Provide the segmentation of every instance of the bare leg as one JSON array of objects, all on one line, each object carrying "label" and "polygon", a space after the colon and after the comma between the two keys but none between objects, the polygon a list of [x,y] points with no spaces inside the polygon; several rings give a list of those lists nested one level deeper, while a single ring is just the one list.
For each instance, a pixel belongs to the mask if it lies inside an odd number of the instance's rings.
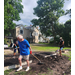
[{"label": "bare leg", "polygon": [[60,56],[62,56],[61,51],[60,49]]},{"label": "bare leg", "polygon": [[59,51],[59,57],[60,55],[60,49]]},{"label": "bare leg", "polygon": [[16,49],[14,49],[14,55],[13,53],[14,57],[16,53]]},{"label": "bare leg", "polygon": [[61,54],[61,50],[59,50],[59,55],[62,56]]},{"label": "bare leg", "polygon": [[27,66],[29,66],[29,60],[25,60],[27,61]]},{"label": "bare leg", "polygon": [[16,53],[12,54],[15,56]]},{"label": "bare leg", "polygon": [[25,60],[27,61],[27,67],[26,71],[28,71],[30,69],[29,66],[29,60]]},{"label": "bare leg", "polygon": [[22,68],[22,63],[21,59],[23,59],[19,57],[18,59],[19,61],[20,67],[15,71],[20,71]]},{"label": "bare leg", "polygon": [[16,53],[17,52],[13,53],[13,58],[15,58]]},{"label": "bare leg", "polygon": [[20,66],[22,66],[22,62],[21,59],[23,58],[18,58]]}]

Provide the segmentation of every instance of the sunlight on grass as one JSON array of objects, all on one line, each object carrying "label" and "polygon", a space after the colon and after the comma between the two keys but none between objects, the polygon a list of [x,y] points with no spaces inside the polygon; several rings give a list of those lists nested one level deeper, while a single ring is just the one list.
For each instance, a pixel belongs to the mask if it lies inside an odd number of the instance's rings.
[{"label": "sunlight on grass", "polygon": [[[55,51],[61,48],[58,47],[54,47],[46,46],[35,46],[31,45],[32,50],[39,51]],[[70,47],[66,47],[63,49],[72,49]]]}]

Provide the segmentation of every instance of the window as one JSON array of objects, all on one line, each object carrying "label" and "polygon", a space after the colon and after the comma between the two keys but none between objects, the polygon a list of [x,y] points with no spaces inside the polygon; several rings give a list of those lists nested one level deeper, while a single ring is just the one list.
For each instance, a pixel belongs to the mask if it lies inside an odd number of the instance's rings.
[{"label": "window", "polygon": [[21,25],[20,30],[20,34],[23,34],[23,27]]},{"label": "window", "polygon": [[32,37],[32,32],[30,32],[30,37]]},{"label": "window", "polygon": [[32,32],[31,35],[32,37]]},{"label": "window", "polygon": [[20,34],[23,34],[23,30],[20,30]]}]

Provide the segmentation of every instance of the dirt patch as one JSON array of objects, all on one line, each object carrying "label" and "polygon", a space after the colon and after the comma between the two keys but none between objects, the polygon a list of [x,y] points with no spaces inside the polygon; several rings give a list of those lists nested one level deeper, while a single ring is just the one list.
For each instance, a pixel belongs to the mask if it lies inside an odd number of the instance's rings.
[{"label": "dirt patch", "polygon": [[53,52],[38,52],[40,53],[35,53],[37,56],[37,54],[41,54],[45,56],[46,55],[50,55],[55,53]]},{"label": "dirt patch", "polygon": [[[49,67],[52,71],[53,69],[53,75],[64,75],[65,72],[66,75],[70,74],[71,64],[71,63],[68,59],[68,57],[64,56],[60,57],[57,55],[55,59],[55,56],[45,58],[41,56],[37,56],[41,61],[45,63],[44,65],[38,65],[38,64],[34,66],[32,66],[32,70],[35,70],[33,71],[38,70],[37,74],[38,73],[43,72],[47,72],[47,71]],[[31,55],[32,58],[30,59],[33,59],[33,63],[38,63],[38,61],[32,56]],[[36,68],[34,67],[37,66]],[[34,61],[34,59],[35,59],[35,60]]]},{"label": "dirt patch", "polygon": [[[57,55],[56,57],[54,56],[45,58],[41,56],[37,55],[38,58],[43,62],[45,63],[42,65],[38,65],[38,60],[36,59],[31,55],[30,56],[30,60],[32,60],[32,64],[30,64],[30,68],[31,68],[27,73],[26,71],[26,75],[38,75],[40,72],[40,74],[45,73],[47,74],[45,75],[50,75],[51,72],[52,73],[52,75],[62,75],[66,74],[67,75],[71,75],[70,68],[71,70],[71,61],[68,60],[68,57],[64,56],[60,57]],[[4,66],[16,64],[20,64],[18,62],[18,56],[17,54],[15,59],[12,58],[13,55],[9,54],[11,55],[5,55],[4,58]],[[10,75],[15,75],[15,70],[9,74]],[[23,66],[23,68],[22,72],[25,72],[26,66]],[[36,53],[35,51],[34,55]],[[20,75],[20,73],[17,74]],[[24,59],[23,61],[25,61]],[[54,71],[52,72],[50,71]],[[45,52],[44,53],[45,55]],[[49,52],[48,51],[48,53],[49,53]],[[47,54],[47,53],[46,52],[46,54]],[[32,74],[30,74],[30,73],[31,73]],[[49,74],[48,74],[48,73],[49,73]]]},{"label": "dirt patch", "polygon": [[11,54],[13,54],[13,50],[8,49],[4,49],[4,55]]}]

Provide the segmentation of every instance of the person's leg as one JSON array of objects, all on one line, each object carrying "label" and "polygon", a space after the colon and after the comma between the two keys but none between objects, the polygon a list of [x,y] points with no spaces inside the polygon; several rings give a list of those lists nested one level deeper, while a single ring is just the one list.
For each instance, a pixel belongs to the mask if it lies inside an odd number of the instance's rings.
[{"label": "person's leg", "polygon": [[29,66],[29,55],[25,56],[25,58],[27,63],[27,67],[26,71],[28,71],[30,69]]},{"label": "person's leg", "polygon": [[22,56],[20,55],[18,59],[19,61],[20,67],[16,70],[19,71],[22,69]]},{"label": "person's leg", "polygon": [[13,58],[15,58],[16,53],[16,49],[14,49]]},{"label": "person's leg", "polygon": [[16,49],[14,49],[14,55],[13,53],[14,57],[16,53]]},{"label": "person's leg", "polygon": [[63,47],[61,47],[59,51],[60,56],[62,56],[62,51]]},{"label": "person's leg", "polygon": [[28,67],[29,65],[29,60],[26,60],[27,64]]},{"label": "person's leg", "polygon": [[61,53],[61,49],[60,52],[60,56],[62,56]]},{"label": "person's leg", "polygon": [[22,66],[22,56],[20,55],[18,59],[19,61],[20,66]]}]

